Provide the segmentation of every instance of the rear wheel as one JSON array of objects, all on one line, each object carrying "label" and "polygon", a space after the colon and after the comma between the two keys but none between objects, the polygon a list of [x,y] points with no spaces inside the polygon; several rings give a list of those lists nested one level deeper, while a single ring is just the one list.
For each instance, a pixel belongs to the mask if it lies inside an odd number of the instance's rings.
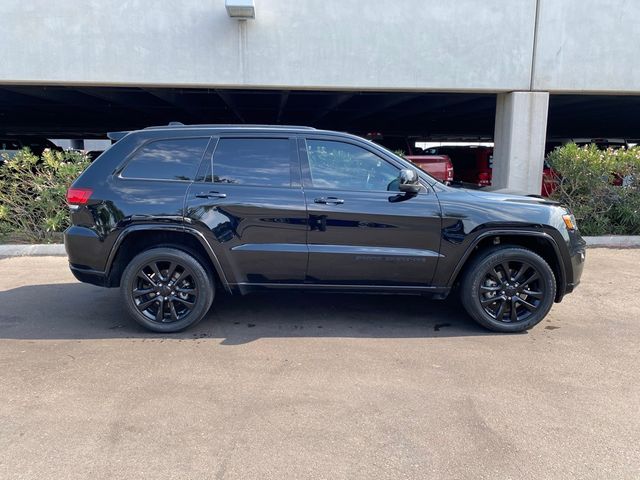
[{"label": "rear wheel", "polygon": [[472,318],[485,327],[498,332],[518,332],[526,330],[534,326],[544,318],[552,307],[556,293],[556,281],[552,269],[542,257],[527,249],[515,247],[501,247],[491,250],[475,259],[469,267],[461,285],[461,296],[463,305]]},{"label": "rear wheel", "polygon": [[200,321],[208,311],[214,298],[214,284],[210,276],[200,262],[190,255],[180,250],[169,248],[154,248],[137,255],[129,264],[124,271],[121,284],[121,290],[129,313],[139,324],[152,331],[168,333],[180,331]]}]

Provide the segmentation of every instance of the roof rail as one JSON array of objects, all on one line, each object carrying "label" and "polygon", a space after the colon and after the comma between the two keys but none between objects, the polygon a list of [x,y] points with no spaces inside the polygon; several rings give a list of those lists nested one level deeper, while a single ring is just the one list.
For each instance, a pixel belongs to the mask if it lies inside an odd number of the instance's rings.
[{"label": "roof rail", "polygon": [[186,124],[186,125],[179,122],[170,122],[169,125],[154,126],[146,127],[145,130],[176,128],[259,128],[282,129],[292,129],[317,130],[313,127],[293,125],[278,125],[256,124]]}]

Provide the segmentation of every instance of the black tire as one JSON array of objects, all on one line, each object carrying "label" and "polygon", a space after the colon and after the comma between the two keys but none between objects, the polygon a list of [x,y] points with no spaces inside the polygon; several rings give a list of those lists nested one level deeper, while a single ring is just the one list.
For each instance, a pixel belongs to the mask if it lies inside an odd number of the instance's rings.
[{"label": "black tire", "polygon": [[528,249],[512,246],[503,246],[493,248],[475,258],[468,267],[460,285],[460,296],[465,309],[473,319],[483,326],[493,331],[509,333],[525,331],[539,323],[547,314],[553,305],[556,293],[556,280],[552,269],[544,259]]},{"label": "black tire", "polygon": [[207,314],[215,295],[215,285],[210,275],[202,264],[194,257],[180,250],[171,248],[154,248],[145,251],[134,257],[124,270],[121,283],[121,291],[127,310],[137,323],[154,332],[171,333],[183,330],[199,322]]}]

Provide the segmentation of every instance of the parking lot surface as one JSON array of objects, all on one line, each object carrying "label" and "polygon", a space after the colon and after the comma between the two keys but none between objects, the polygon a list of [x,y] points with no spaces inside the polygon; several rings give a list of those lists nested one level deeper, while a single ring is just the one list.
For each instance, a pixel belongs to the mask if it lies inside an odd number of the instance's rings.
[{"label": "parking lot surface", "polygon": [[284,293],[229,297],[219,295],[206,320],[184,333],[169,335],[151,334],[138,327],[127,317],[117,291],[80,284],[73,279],[62,257],[0,259],[0,479],[173,478],[240,479],[531,478],[640,478],[640,250],[590,249],[581,287],[554,308],[548,318],[528,333],[511,335],[489,333],[468,319],[455,299],[439,302],[413,297]]}]

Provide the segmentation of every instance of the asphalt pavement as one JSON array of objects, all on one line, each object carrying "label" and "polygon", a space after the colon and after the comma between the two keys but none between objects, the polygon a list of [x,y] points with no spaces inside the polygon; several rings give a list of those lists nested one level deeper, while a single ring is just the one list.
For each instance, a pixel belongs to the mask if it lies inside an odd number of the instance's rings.
[{"label": "asphalt pavement", "polygon": [[235,297],[219,295],[206,320],[184,333],[169,335],[148,333],[135,325],[122,308],[118,291],[80,284],[69,274],[64,257],[25,257],[0,259],[0,479],[392,479],[493,479],[640,478],[640,250],[589,249],[582,285],[552,310],[548,318],[528,333],[507,335],[488,332],[468,319],[455,298],[442,303],[417,297],[346,295],[283,292]]}]

